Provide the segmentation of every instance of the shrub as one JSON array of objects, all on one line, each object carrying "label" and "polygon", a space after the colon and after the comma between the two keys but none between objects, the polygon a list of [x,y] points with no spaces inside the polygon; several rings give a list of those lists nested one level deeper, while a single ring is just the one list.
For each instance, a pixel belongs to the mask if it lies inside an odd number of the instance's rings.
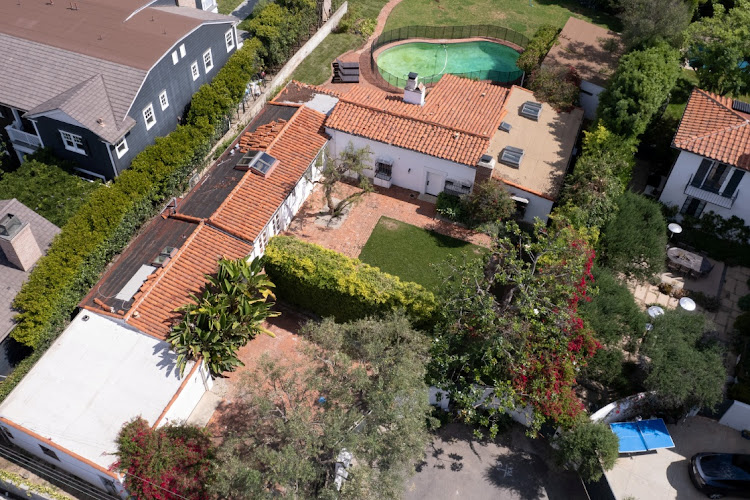
[{"label": "shrub", "polygon": [[560,66],[548,67],[544,66],[537,69],[532,73],[529,82],[529,87],[538,99],[551,105],[556,111],[561,112],[571,111],[578,99],[580,80],[575,70],[571,67],[564,67]]},{"label": "shrub", "polygon": [[496,179],[491,178],[477,184],[464,203],[464,210],[472,226],[477,226],[486,223],[493,223],[507,219],[513,215],[516,209],[515,203],[512,199],[504,184]]},{"label": "shrub", "polygon": [[559,447],[556,453],[558,461],[563,464],[572,463],[578,471],[584,481],[589,482],[598,480],[602,475],[602,469],[607,470],[612,469],[618,457],[618,451],[619,445],[617,436],[612,432],[606,424],[585,421],[578,424],[573,430],[562,435],[557,442]]},{"label": "shrub", "polygon": [[738,316],[735,320],[733,324],[734,329],[741,335],[750,338],[750,312],[744,312]]},{"label": "shrub", "polygon": [[383,273],[379,269],[320,246],[304,242],[294,237],[277,236],[272,238],[265,252],[265,270],[275,285],[279,297],[322,316],[330,316],[341,322],[363,318],[370,315],[382,314],[403,308],[409,317],[419,325],[430,324],[436,307],[433,294],[416,283],[402,282],[398,277]]},{"label": "shrub", "polygon": [[465,220],[464,206],[460,197],[453,195],[451,195],[443,191],[438,194],[436,205],[436,211],[441,215],[449,219],[457,222],[461,222]]},{"label": "shrub", "polygon": [[738,306],[741,310],[746,312],[750,310],[750,294],[746,294],[740,298],[738,302]]},{"label": "shrub", "polygon": [[750,382],[741,382],[733,385],[729,387],[728,392],[729,398],[739,401],[746,404],[750,404]]},{"label": "shrub", "polygon": [[556,41],[560,30],[554,26],[545,24],[540,26],[525,48],[523,53],[519,57],[516,63],[517,67],[529,74],[531,74],[540,64]]},{"label": "shrub", "polygon": [[14,172],[4,174],[0,180],[0,199],[15,198],[19,201],[57,226],[62,226],[101,184],[88,182],[73,174],[71,166],[67,162],[63,162],[53,157],[43,150],[26,158],[26,161]]}]

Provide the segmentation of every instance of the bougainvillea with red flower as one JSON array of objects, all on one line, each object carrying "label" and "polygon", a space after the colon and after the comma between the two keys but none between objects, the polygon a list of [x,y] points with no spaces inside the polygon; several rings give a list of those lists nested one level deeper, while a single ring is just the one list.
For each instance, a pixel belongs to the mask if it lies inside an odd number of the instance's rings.
[{"label": "bougainvillea with red flower", "polygon": [[197,427],[185,425],[168,425],[154,429],[142,418],[138,417],[124,425],[118,436],[118,460],[111,468],[125,474],[125,486],[132,496],[140,500],[173,500],[181,497],[199,500],[210,498],[206,489],[210,482],[211,462],[215,454],[209,434],[204,430]]},{"label": "bougainvillea with red flower", "polygon": [[483,267],[467,264],[457,267],[452,275],[446,279],[443,294],[443,320],[437,330],[430,374],[433,382],[448,390],[463,420],[488,426],[491,435],[497,430],[497,420],[506,409],[529,407],[533,414],[532,430],[546,420],[571,426],[584,407],[573,392],[576,374],[600,346],[578,313],[578,304],[590,300],[587,291],[593,280],[592,271],[595,255],[584,235],[567,224],[556,221],[549,228],[539,222],[531,232],[522,231],[515,222],[506,224],[504,233],[494,244],[492,255]]}]

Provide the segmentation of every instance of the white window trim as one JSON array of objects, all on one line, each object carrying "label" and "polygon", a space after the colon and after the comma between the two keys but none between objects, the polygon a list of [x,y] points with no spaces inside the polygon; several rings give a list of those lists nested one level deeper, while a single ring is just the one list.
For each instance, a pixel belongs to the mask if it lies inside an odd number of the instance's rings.
[{"label": "white window trim", "polygon": [[[125,136],[120,141],[115,144],[114,147],[118,159],[119,159],[127,153],[129,149]],[[121,149],[122,145],[123,146],[125,147]]]},{"label": "white window trim", "polygon": [[[213,69],[214,65],[212,53],[211,49],[209,48],[208,50],[203,53],[203,58],[204,68],[206,73],[210,72]],[[206,57],[208,54],[210,61],[210,65],[207,64]]]},{"label": "white window trim", "polygon": [[159,98],[160,106],[162,111],[168,108],[169,107],[169,103],[167,94],[166,90],[164,90],[159,94]]},{"label": "white window trim", "polygon": [[230,52],[235,47],[233,31],[232,28],[225,33],[225,41],[227,52]]},{"label": "white window trim", "polygon": [[[150,103],[147,107],[143,109],[142,113],[144,118],[144,121],[146,126],[146,130],[148,130],[153,127],[156,123],[155,112],[154,110],[153,103]],[[149,121],[147,117],[147,111],[148,111],[150,110],[152,118],[152,120],[149,124]]]},{"label": "white window trim", "polygon": [[[74,134],[63,130],[59,130],[64,144],[65,149],[79,154],[86,155],[87,154],[84,148],[83,137],[77,134]],[[80,141],[80,147],[76,144],[78,143],[73,139],[77,137]]]},{"label": "white window trim", "polygon": [[171,53],[173,64],[174,65],[178,64],[179,58],[177,50],[175,50]]},{"label": "white window trim", "polygon": [[185,57],[186,55],[186,48],[184,43],[180,45],[179,48],[180,57]]},{"label": "white window trim", "polygon": [[199,78],[200,74],[199,67],[197,61],[194,61],[191,65],[191,72],[193,81],[197,80]]}]

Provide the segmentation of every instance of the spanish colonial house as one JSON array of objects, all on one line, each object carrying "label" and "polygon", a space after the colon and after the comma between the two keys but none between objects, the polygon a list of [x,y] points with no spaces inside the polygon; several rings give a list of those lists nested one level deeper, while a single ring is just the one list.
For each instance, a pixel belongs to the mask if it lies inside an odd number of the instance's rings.
[{"label": "spanish colonial house", "polygon": [[446,74],[429,92],[418,81],[418,76],[413,74],[402,96],[358,84],[338,97],[338,101],[326,121],[326,131],[331,136],[330,155],[336,155],[350,144],[357,148],[368,147],[372,153],[372,164],[366,175],[373,177],[375,184],[386,188],[392,185],[435,196],[444,191],[456,195],[469,194],[477,183],[492,177],[504,182],[517,204],[519,218],[532,223],[535,217],[546,220],[558,196],[570,162],[583,119],[583,110],[579,108],[561,113],[538,101],[530,91],[517,86],[510,89]]},{"label": "spanish colonial house", "polygon": [[543,61],[543,66],[563,66],[573,68],[581,79],[579,100],[587,119],[595,119],[599,100],[599,94],[605,89],[610,78],[616,69],[619,58],[622,54],[621,36],[616,33],[574,17],[570,17],[563,28],[556,42]]},{"label": "spanish colonial house", "polygon": [[57,156],[74,161],[81,172],[97,178],[110,179],[129,166],[133,158],[156,138],[172,132],[181,120],[194,92],[202,85],[210,82],[237,47],[236,19],[190,7],[179,7],[172,2],[141,0],[79,0],[75,2],[43,0],[0,1],[0,122],[9,147],[21,158],[41,147],[50,147]]},{"label": "spanish colonial house", "polygon": [[117,434],[124,423],[140,415],[153,426],[182,421],[203,426],[205,412],[193,412],[214,384],[203,363],[190,361],[182,378],[176,368],[176,357],[166,340],[179,314],[174,310],[190,301],[191,294],[200,294],[205,284],[205,275],[216,271],[219,259],[261,256],[269,238],[285,230],[309,194],[318,175],[317,165],[322,164],[328,139],[323,126],[326,115],[308,105],[269,103],[185,196],[174,200],[159,217],[155,217],[115,261],[79,305],[79,314],[0,406],[0,432],[10,443],[114,495],[127,498],[122,475],[112,470]]},{"label": "spanish colonial house", "polygon": [[[750,175],[746,175],[750,167],[750,104],[695,88],[692,93],[672,144],[680,153],[671,170],[660,197],[662,203],[679,207],[679,214],[698,217],[705,212],[711,211],[724,218],[736,216],[750,224]],[[743,198],[741,192],[747,193]]]}]

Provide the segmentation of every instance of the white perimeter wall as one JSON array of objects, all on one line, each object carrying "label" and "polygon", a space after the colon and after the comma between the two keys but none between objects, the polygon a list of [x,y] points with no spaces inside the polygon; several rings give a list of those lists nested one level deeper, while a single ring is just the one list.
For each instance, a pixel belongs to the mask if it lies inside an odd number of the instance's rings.
[{"label": "white perimeter wall", "polygon": [[269,239],[274,236],[286,230],[294,217],[304,202],[312,192],[314,187],[314,182],[320,178],[320,171],[315,167],[316,163],[325,161],[326,155],[326,146],[324,146],[316,158],[302,177],[298,182],[295,187],[275,214],[265,227],[262,233],[256,239],[253,244],[253,251],[250,257],[251,259],[262,255]]},{"label": "white perimeter wall", "polygon": [[[393,162],[392,177],[392,185],[401,187],[425,194],[427,172],[431,171],[430,182],[438,182],[434,192],[439,192],[443,190],[446,179],[461,181],[474,185],[476,168],[466,166],[413,151],[352,135],[326,127],[326,131],[331,137],[329,152],[332,156],[336,156],[351,143],[357,149],[368,147],[372,153],[371,160],[372,166],[379,158]],[[364,173],[369,176],[373,176],[375,172],[371,169]]]},{"label": "white perimeter wall", "polygon": [[183,387],[181,391],[165,415],[159,423],[159,427],[169,423],[177,423],[186,421],[197,405],[205,393],[213,386],[213,382],[206,367],[205,363],[201,363]]},{"label": "white perimeter wall", "polygon": [[[683,192],[692,175],[696,173],[700,164],[704,157],[685,151],[681,151],[670,173],[659,200],[668,205],[676,205],[679,210],[688,196]],[[733,215],[743,219],[746,225],[750,223],[750,173],[745,173],[738,187],[739,194],[731,209],[727,209],[711,203],[706,203],[703,213],[711,211],[724,218],[729,218]],[[726,177],[724,186],[728,182],[732,175],[731,171]]]},{"label": "white perimeter wall", "polygon": [[735,400],[732,405],[721,418],[719,421],[720,424],[727,426],[740,431],[747,429],[750,429],[750,405]]},{"label": "white perimeter wall", "polygon": [[584,115],[586,119],[595,119],[598,105],[599,103],[599,94],[605,89],[588,81],[582,81],[580,87],[581,92],[579,94],[580,104],[584,111]]},{"label": "white perimeter wall", "polygon": [[525,191],[519,188],[508,186],[507,185],[510,195],[528,199],[529,203],[524,214],[523,222],[534,223],[536,217],[544,222],[546,222],[553,206],[554,202],[540,196]]},{"label": "white perimeter wall", "polygon": [[[12,438],[10,440],[13,444],[44,461],[72,474],[88,482],[96,487],[106,491],[103,480],[113,481],[122,498],[128,498],[128,494],[120,482],[85,462],[63,452],[46,442],[40,440],[13,427],[3,424],[2,426]],[[40,444],[53,451],[59,460],[57,460],[43,453]],[[116,462],[116,457],[112,456],[112,462]]]}]

